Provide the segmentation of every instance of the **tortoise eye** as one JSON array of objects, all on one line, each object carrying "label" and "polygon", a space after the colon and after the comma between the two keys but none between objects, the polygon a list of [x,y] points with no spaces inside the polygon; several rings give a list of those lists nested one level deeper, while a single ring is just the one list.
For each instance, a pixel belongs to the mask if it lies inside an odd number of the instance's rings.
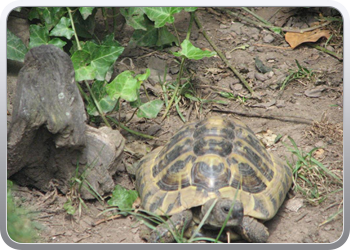
[{"label": "tortoise eye", "polygon": [[230,207],[225,206],[223,207],[222,208],[223,212],[228,213],[230,209]]}]

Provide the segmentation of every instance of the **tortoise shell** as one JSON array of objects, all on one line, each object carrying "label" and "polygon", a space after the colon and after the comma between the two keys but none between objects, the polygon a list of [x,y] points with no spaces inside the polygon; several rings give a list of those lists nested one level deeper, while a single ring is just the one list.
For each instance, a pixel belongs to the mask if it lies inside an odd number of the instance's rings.
[{"label": "tortoise shell", "polygon": [[244,214],[262,220],[269,220],[274,216],[282,203],[292,183],[292,173],[289,167],[280,163],[271,155],[267,151],[261,142],[257,139],[252,130],[238,120],[224,119],[220,117],[213,117],[197,122],[190,123],[181,128],[164,147],[158,148],[143,158],[138,164],[136,172],[136,187],[141,199],[143,208],[159,215],[171,215],[193,207],[201,206],[212,198],[229,198],[233,199],[237,191],[237,199],[243,203],[244,209]]}]

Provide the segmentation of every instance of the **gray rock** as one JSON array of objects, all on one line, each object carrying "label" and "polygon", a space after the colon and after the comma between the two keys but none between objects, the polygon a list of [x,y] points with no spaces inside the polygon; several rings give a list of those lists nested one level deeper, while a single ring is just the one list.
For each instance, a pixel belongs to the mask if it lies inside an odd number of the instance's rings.
[{"label": "gray rock", "polygon": [[269,34],[265,36],[264,35],[263,41],[266,43],[272,43],[273,42],[275,38],[270,34]]},{"label": "gray rock", "polygon": [[[66,193],[70,190],[72,178],[88,182],[92,188],[101,195],[112,191],[115,185],[112,177],[115,173],[124,147],[125,140],[118,131],[107,128],[96,129],[85,124],[86,118],[84,104],[75,82],[73,65],[69,56],[60,49],[52,45],[44,45],[31,49],[25,57],[24,66],[19,72],[16,92],[14,98],[12,118],[8,134],[7,151],[8,161],[7,169],[8,177],[12,178],[19,184],[33,186],[43,191],[49,191],[54,184],[61,192]],[[94,198],[87,189],[81,189],[81,196],[87,199]]]}]

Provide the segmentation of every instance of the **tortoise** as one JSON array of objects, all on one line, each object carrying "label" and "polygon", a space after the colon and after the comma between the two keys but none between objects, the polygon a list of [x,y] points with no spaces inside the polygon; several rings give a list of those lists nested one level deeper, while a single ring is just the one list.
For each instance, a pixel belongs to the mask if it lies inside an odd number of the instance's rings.
[{"label": "tortoise", "polygon": [[[179,230],[188,228],[199,223],[215,200],[216,202],[205,222],[204,229],[220,229],[229,215],[226,227],[240,237],[249,242],[266,242],[269,236],[268,230],[263,223],[274,217],[285,198],[292,184],[292,170],[270,154],[248,126],[238,120],[219,117],[212,117],[196,122],[191,122],[181,128],[164,147],[159,147],[141,159],[136,168],[136,178],[135,185],[141,199],[141,206],[146,210],[161,216],[168,215],[172,221],[169,225]],[[152,231],[149,242],[170,242],[175,241],[167,226],[160,224]]]}]

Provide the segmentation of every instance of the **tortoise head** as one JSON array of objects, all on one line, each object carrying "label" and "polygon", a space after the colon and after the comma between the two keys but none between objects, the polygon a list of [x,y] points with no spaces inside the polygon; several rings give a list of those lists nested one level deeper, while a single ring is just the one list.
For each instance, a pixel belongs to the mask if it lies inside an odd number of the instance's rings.
[{"label": "tortoise head", "polygon": [[[225,227],[232,227],[240,225],[244,216],[243,211],[243,205],[239,200],[234,201],[226,198],[222,198],[217,201],[208,218],[205,223],[208,227],[215,228],[221,228],[227,217],[229,217]],[[202,206],[201,211],[201,217],[203,218],[204,216],[210,208],[215,199],[211,199]],[[229,213],[232,205],[233,205],[233,210]]]}]

